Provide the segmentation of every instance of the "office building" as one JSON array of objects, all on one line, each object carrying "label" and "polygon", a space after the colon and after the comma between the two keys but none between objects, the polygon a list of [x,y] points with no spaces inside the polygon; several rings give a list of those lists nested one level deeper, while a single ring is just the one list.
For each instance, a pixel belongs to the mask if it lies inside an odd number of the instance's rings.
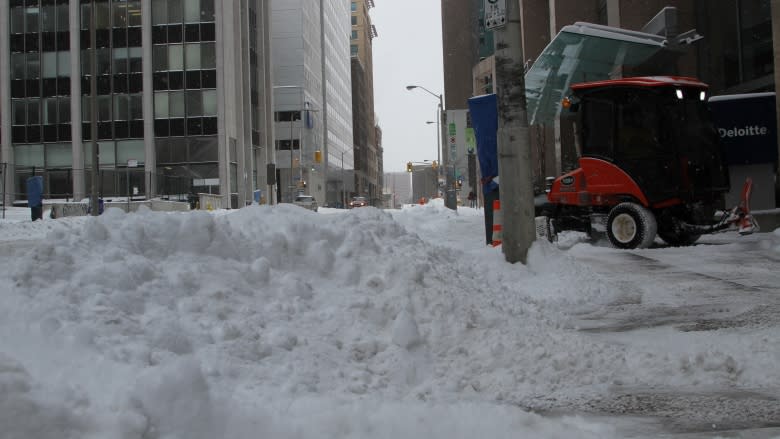
[{"label": "office building", "polygon": [[472,68],[479,62],[480,10],[483,0],[441,0],[444,79],[444,92],[445,110],[461,110],[467,108],[467,101],[472,95]]},{"label": "office building", "polygon": [[414,203],[412,188],[412,178],[410,172],[393,172],[391,173],[386,173],[383,178],[384,184],[384,193],[389,194],[390,201],[387,207],[392,208],[399,208],[404,204]]},{"label": "office building", "polygon": [[329,1],[321,0],[271,0],[272,56],[275,104],[275,127],[277,156],[278,196],[283,201],[290,201],[295,193],[303,192],[313,195],[320,204],[337,204],[342,198],[343,170],[352,170],[354,165],[352,134],[352,99],[350,55],[350,2],[346,0]]},{"label": "office building", "polygon": [[[9,0],[0,7],[0,64],[11,67],[0,71],[0,161],[6,163],[6,202],[24,198],[25,178],[34,174],[44,176],[44,197],[82,199],[92,192],[92,107],[96,109],[99,180],[97,190],[102,197],[137,195],[146,197],[203,192],[222,194],[222,207],[237,207],[252,201],[255,189],[266,190],[265,164],[273,163],[271,106],[269,64],[268,1],[221,2],[217,0],[101,0]],[[92,4],[95,8],[95,42],[91,41]],[[95,69],[96,96],[91,95],[93,58]]]},{"label": "office building", "polygon": [[372,47],[373,39],[378,36],[376,28],[371,21],[369,10],[374,7],[374,0],[356,0],[351,2],[351,20],[352,26],[350,46],[351,55],[352,85],[353,125],[354,129],[353,138],[355,161],[355,195],[365,196],[370,200],[372,205],[380,204],[382,169],[379,164],[381,159],[378,149],[377,130],[375,118],[374,99],[373,66],[373,52]]}]

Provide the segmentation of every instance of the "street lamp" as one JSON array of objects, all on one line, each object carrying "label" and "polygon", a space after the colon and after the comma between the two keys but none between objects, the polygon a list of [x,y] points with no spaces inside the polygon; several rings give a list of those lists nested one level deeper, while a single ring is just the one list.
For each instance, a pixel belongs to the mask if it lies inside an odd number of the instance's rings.
[{"label": "street lamp", "polygon": [[440,121],[443,123],[442,117],[443,113],[443,102],[442,95],[438,95],[425,88],[421,86],[413,85],[409,85],[405,88],[410,91],[416,88],[420,88],[438,99],[439,101],[436,122],[429,121],[425,122],[428,124],[437,123],[437,159],[441,164],[441,153],[442,149],[441,140],[441,134]]},{"label": "street lamp", "polygon": [[343,149],[341,152],[341,169],[342,191],[342,208],[346,208],[347,204],[346,189],[345,170],[344,161],[344,155],[345,151]]},{"label": "street lamp", "polygon": [[[424,91],[438,99],[437,135],[439,137],[437,155],[439,160],[440,169],[447,167],[442,165],[442,158],[443,156],[446,163],[447,160],[444,147],[444,142],[445,138],[444,131],[444,111],[443,98],[442,94],[437,94],[422,86],[416,85],[407,85],[406,89],[410,91],[418,88]],[[455,210],[457,209],[457,202],[453,199],[452,201],[445,192],[445,205],[449,208]],[[446,190],[450,190],[451,188],[449,173],[445,173],[446,183]],[[439,173],[444,172],[441,169]]]}]

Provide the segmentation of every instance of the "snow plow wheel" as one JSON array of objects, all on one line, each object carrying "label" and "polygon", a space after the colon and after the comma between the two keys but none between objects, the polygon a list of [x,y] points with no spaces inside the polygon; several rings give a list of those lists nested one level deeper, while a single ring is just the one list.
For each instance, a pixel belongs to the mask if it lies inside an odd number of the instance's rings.
[{"label": "snow plow wheel", "polygon": [[614,207],[609,213],[607,223],[607,235],[610,242],[615,248],[625,249],[646,248],[652,245],[657,233],[657,223],[655,217],[649,210],[638,204],[630,202],[624,202]]}]

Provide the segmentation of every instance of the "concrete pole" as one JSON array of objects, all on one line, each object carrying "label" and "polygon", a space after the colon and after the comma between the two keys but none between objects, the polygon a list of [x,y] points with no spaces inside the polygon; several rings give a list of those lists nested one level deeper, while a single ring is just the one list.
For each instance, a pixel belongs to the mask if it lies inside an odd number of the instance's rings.
[{"label": "concrete pole", "polygon": [[[72,153],[72,167],[73,201],[81,201],[86,197],[85,158],[82,124],[83,119],[82,112],[82,99],[71,98],[71,125]],[[81,4],[77,2],[69,2],[69,15],[70,47],[80,47],[81,15]],[[81,70],[82,50],[71,50],[71,78],[81,78],[82,74]],[[82,96],[81,80],[72,80],[71,85],[71,97]]]},{"label": "concrete pole", "polygon": [[91,2],[90,24],[91,60],[90,92],[91,100],[91,139],[92,145],[91,162],[91,189],[90,193],[91,207],[91,212],[93,216],[99,215],[99,157],[98,132],[97,121],[98,117],[97,86],[97,55],[96,34],[97,18],[96,1]]},{"label": "concrete pole", "polygon": [[454,163],[450,163],[447,136],[447,121],[446,112],[442,95],[438,95],[439,101],[440,114],[441,150],[442,148],[441,158],[444,163],[443,171],[445,174],[445,186],[444,197],[445,207],[453,210],[457,210],[457,203],[456,194],[454,186]]},{"label": "concrete pole", "polygon": [[[263,118],[265,129],[265,165],[272,164],[276,164],[275,130],[274,115],[273,70],[271,62],[271,39],[270,0],[262,0],[262,20],[263,26],[262,39],[262,51],[264,83],[262,88],[264,96],[264,107]],[[267,199],[269,205],[276,204],[276,184],[271,184],[267,186]],[[275,174],[271,178],[275,180]],[[268,182],[268,176],[265,181]]]},{"label": "concrete pole", "polygon": [[[10,94],[11,90],[11,73],[9,67],[0,69],[0,128],[0,163],[7,163],[0,171],[4,171],[0,176],[3,180],[3,216],[5,213],[5,208],[15,200],[15,172],[12,141],[12,114]],[[10,42],[9,38],[10,10],[6,2],[0,9],[0,23],[3,30],[0,34],[0,66],[10,66]]]},{"label": "concrete pole", "polygon": [[[329,160],[330,152],[329,133],[328,129],[329,123],[329,103],[327,82],[329,78],[327,66],[327,49],[325,30],[326,21],[325,18],[325,9],[329,3],[324,0],[319,0],[319,7],[320,27],[319,31],[320,39],[321,75],[321,83],[322,95],[321,111],[322,125],[321,132],[322,138],[321,149],[323,156],[323,173],[322,178],[325,183],[326,190],[325,191],[327,201],[327,183],[329,176]],[[353,169],[355,169],[354,158],[353,153]],[[305,82],[302,86],[308,86]]]},{"label": "concrete pole", "polygon": [[503,228],[503,252],[507,261],[511,263],[526,263],[528,250],[535,239],[533,179],[531,160],[531,152],[526,103],[520,21],[519,3],[514,1],[506,1],[507,24],[495,31],[496,92],[498,100],[498,151],[500,195],[504,221]]},{"label": "concrete pole", "polygon": [[[146,194],[147,199],[157,197],[157,171],[154,129],[154,98],[153,75],[152,10],[152,0],[142,0],[142,38],[143,64],[142,68],[143,96],[144,152],[144,172],[145,176]],[[191,175],[188,179],[191,185],[192,180]]]}]

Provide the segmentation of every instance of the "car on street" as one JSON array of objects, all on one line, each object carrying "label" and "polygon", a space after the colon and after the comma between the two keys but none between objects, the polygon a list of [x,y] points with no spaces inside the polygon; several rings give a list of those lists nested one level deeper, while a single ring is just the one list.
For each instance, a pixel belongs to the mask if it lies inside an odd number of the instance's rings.
[{"label": "car on street", "polygon": [[313,196],[301,194],[296,196],[293,202],[293,204],[300,206],[313,211],[317,212],[318,208],[318,204],[316,200]]},{"label": "car on street", "polygon": [[349,204],[349,208],[365,207],[369,205],[366,197],[357,196],[352,198]]}]

